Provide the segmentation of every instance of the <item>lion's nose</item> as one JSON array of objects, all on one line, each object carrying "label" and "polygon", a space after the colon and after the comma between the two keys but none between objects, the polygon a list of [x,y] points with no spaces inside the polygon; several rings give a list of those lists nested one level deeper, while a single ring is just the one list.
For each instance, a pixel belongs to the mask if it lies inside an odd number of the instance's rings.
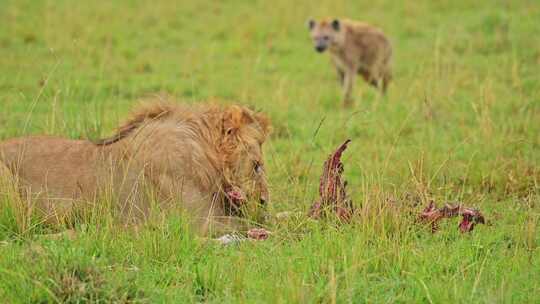
[{"label": "lion's nose", "polygon": [[319,45],[315,47],[316,51],[319,52],[323,52],[325,49],[325,47],[321,45]]}]

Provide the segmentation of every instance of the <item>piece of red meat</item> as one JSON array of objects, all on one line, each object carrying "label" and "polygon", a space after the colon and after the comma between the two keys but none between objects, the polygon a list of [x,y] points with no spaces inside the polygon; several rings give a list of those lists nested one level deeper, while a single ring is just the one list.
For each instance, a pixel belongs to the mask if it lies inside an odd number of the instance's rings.
[{"label": "piece of red meat", "polygon": [[445,204],[445,206],[441,208],[436,208],[435,204],[432,200],[421,213],[418,220],[421,222],[430,224],[434,234],[438,229],[438,222],[444,218],[452,218],[458,216],[462,216],[462,220],[459,225],[459,230],[463,233],[472,231],[475,225],[479,223],[485,224],[485,219],[479,210],[465,207],[461,204]]}]

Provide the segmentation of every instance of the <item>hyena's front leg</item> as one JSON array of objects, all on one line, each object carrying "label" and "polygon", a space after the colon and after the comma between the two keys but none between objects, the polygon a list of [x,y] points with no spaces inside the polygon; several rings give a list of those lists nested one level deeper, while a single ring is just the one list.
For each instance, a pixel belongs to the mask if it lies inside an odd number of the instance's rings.
[{"label": "hyena's front leg", "polygon": [[344,83],[345,73],[342,61],[339,59],[335,57],[332,57],[332,61],[337,73],[338,79],[338,80],[342,86]]},{"label": "hyena's front leg", "polygon": [[354,83],[356,80],[356,70],[354,69],[347,69],[345,72],[344,78],[343,89],[343,97],[344,107],[348,107],[352,105],[352,93],[354,85]]},{"label": "hyena's front leg", "polygon": [[344,81],[345,73],[340,67],[336,66],[336,70],[338,77],[338,79],[341,85],[344,85]]}]

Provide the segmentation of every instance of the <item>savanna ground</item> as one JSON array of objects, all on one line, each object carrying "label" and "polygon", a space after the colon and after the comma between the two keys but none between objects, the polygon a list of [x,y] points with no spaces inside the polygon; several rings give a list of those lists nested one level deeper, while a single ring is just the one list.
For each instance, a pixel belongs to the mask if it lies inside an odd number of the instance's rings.
[{"label": "savanna ground", "polygon": [[[0,11],[0,139],[27,134],[45,133],[77,138],[96,138],[109,135],[139,98],[155,92],[167,92],[188,103],[213,98],[226,102],[248,104],[267,113],[273,119],[274,134],[265,148],[268,175],[272,194],[270,213],[293,210],[304,214],[317,195],[318,179],[325,156],[346,138],[354,140],[344,156],[346,180],[360,215],[355,225],[339,227],[330,222],[314,222],[301,215],[266,227],[275,232],[269,240],[224,247],[194,237],[176,216],[133,232],[110,225],[77,224],[77,238],[48,239],[39,235],[62,230],[32,221],[20,222],[6,206],[12,198],[4,188],[0,216],[0,298],[4,302],[137,302],[292,303],[337,302],[540,303],[540,22],[540,4],[536,1],[284,1],[69,1],[1,0]],[[346,16],[380,25],[392,39],[395,51],[395,81],[384,99],[359,80],[355,92],[356,105],[352,110],[340,109],[338,82],[327,56],[315,53],[308,37],[306,19],[323,16]],[[457,219],[446,221],[436,235],[413,222],[416,214],[430,198],[437,202],[458,201],[480,208],[491,224],[477,226],[473,232],[462,236],[457,229]]]}]

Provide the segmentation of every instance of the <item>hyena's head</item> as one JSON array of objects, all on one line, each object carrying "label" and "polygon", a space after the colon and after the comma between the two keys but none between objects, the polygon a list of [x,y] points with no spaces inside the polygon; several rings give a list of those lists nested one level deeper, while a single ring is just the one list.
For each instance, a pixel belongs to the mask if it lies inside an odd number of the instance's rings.
[{"label": "hyena's head", "polygon": [[318,52],[324,52],[328,48],[334,46],[339,43],[341,31],[341,25],[339,19],[334,19],[318,21],[311,19],[308,22],[308,26],[310,31],[311,37],[314,43],[315,50]]}]

